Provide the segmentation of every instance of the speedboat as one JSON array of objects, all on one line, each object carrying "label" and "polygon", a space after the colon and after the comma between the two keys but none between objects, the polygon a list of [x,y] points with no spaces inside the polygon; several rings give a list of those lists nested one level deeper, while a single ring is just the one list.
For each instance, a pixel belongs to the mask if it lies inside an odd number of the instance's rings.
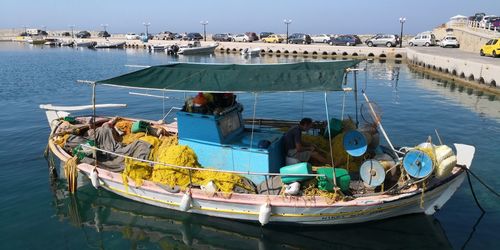
[{"label": "speedboat", "polygon": [[96,46],[97,44],[97,42],[93,41],[87,41],[82,40],[78,41],[74,41],[74,46],[77,47],[92,48]]},{"label": "speedboat", "polygon": [[61,43],[59,39],[53,38],[47,38],[46,40],[45,38],[46,42],[45,41],[44,45],[51,46],[59,46]]},{"label": "speedboat", "polygon": [[259,48],[246,48],[241,51],[241,55],[250,56],[259,56],[261,52],[261,49]]},{"label": "speedboat", "polygon": [[103,43],[98,43],[93,47],[96,48],[123,48],[125,46],[126,42],[111,42],[107,41]]},{"label": "speedboat", "polygon": [[217,48],[219,44],[217,43],[205,46],[202,46],[200,42],[199,41],[195,41],[195,42],[186,46],[183,46],[179,47],[179,51],[176,53],[186,55],[191,55],[198,54],[196,55],[203,54],[213,54],[216,48]]},{"label": "speedboat", "polygon": [[[472,163],[475,151],[475,146],[457,143],[452,147],[445,145],[435,145],[431,139],[418,145],[394,146],[385,130],[373,104],[363,88],[361,92],[366,102],[362,106],[363,117],[371,117],[370,130],[365,130],[355,122],[338,117],[329,117],[327,94],[331,92],[344,93],[354,91],[358,96],[356,80],[351,86],[342,85],[345,74],[357,74],[358,60],[247,65],[225,64],[199,64],[179,63],[146,67],[138,71],[99,81],[82,81],[91,85],[93,89],[100,85],[113,87],[195,93],[199,94],[188,99],[171,123],[164,121],[170,112],[161,120],[155,121],[139,118],[118,118],[96,115],[96,109],[125,107],[125,104],[96,104],[94,95],[92,106],[55,106],[48,104],[40,106],[46,113],[51,130],[48,148],[63,164],[69,192],[78,192],[77,176],[86,176],[95,188],[106,190],[131,200],[167,209],[222,218],[266,224],[294,224],[323,225],[361,223],[416,213],[434,214],[449,200],[462,183]],[[284,131],[299,121],[259,118],[254,115],[243,119],[243,108],[233,93],[253,93],[255,108],[259,93],[270,92],[281,93],[317,91],[324,99],[326,120],[313,123],[314,135],[312,139],[322,146],[324,155],[331,159],[331,164],[316,163],[314,167],[284,153]],[[73,116],[71,112],[91,109],[93,115]],[[378,134],[382,135],[388,145],[379,145]]]}]

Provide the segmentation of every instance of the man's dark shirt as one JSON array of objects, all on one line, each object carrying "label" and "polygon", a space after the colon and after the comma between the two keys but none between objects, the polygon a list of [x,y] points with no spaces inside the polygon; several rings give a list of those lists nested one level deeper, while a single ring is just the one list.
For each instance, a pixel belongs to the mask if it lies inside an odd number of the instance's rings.
[{"label": "man's dark shirt", "polygon": [[292,149],[295,149],[297,143],[301,143],[301,139],[302,131],[299,126],[294,126],[287,131],[284,136],[285,149],[286,151],[284,152],[287,152]]}]

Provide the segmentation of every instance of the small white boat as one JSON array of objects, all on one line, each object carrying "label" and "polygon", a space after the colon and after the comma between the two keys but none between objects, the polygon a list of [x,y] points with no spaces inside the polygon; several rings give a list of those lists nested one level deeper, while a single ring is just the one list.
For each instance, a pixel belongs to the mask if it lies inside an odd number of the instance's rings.
[{"label": "small white boat", "polygon": [[261,52],[261,49],[259,48],[246,48],[241,51],[241,55],[250,56],[259,56]]},{"label": "small white boat", "polygon": [[79,41],[75,41],[74,44],[75,47],[80,47],[91,48],[96,46],[97,44],[97,42],[93,41],[85,41],[81,40]]},{"label": "small white boat", "polygon": [[66,40],[68,41],[61,41],[60,46],[63,47],[69,46],[70,47],[74,46],[74,41],[70,40]]},{"label": "small white boat", "polygon": [[148,45],[148,50],[153,52],[157,52],[159,51],[163,52],[167,50],[166,49],[170,46],[166,45],[150,45],[149,47]]},{"label": "small white boat", "polygon": [[45,45],[50,46],[60,46],[61,42],[59,39],[53,38],[49,38],[45,39],[47,41],[43,44]]},{"label": "small white boat", "polygon": [[123,48],[125,46],[126,42],[111,42],[107,41],[107,42],[102,43],[98,43],[93,47],[96,48]]},{"label": "small white boat", "polygon": [[217,43],[206,46],[201,46],[201,43],[198,41],[196,41],[192,44],[187,45],[189,46],[181,46],[179,49],[178,54],[188,55],[201,54],[213,54],[215,50],[218,46],[219,44]]}]

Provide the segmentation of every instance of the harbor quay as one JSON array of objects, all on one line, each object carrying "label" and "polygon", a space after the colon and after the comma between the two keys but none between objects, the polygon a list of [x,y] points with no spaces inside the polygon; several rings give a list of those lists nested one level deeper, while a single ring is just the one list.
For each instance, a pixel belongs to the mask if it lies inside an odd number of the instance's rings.
[{"label": "harbor quay", "polygon": [[[480,45],[493,36],[481,33],[463,26],[455,26],[454,29],[462,42],[460,49],[448,49],[437,47],[408,47],[409,36],[403,38],[403,48],[382,46],[372,47],[362,44],[355,46],[334,46],[323,43],[303,44],[265,43],[260,41],[248,42],[218,42],[218,46],[214,53],[227,54],[239,54],[243,51],[259,49],[261,55],[276,56],[307,57],[325,59],[334,59],[338,58],[368,60],[376,59],[383,60],[396,60],[406,62],[412,69],[431,74],[472,87],[496,94],[500,94],[500,62],[497,58],[485,57],[480,57],[475,53]],[[110,42],[124,42],[126,48],[152,50],[154,46],[169,46],[173,45],[184,46],[192,43],[192,41],[174,40],[163,40],[151,39],[146,42],[136,39],[132,40],[126,39],[125,34],[113,34],[110,38],[95,37],[77,40],[81,41],[93,41],[99,43]],[[23,37],[16,36],[18,30],[0,30],[0,41],[24,41]],[[49,32],[49,37],[56,38],[62,41],[71,41],[75,38],[60,36],[58,32]],[[446,35],[445,28],[436,28],[433,32],[438,38]],[[207,41],[199,41],[203,47],[217,43],[211,40],[211,35],[207,34]],[[370,37],[370,35],[359,35],[362,41]]]}]

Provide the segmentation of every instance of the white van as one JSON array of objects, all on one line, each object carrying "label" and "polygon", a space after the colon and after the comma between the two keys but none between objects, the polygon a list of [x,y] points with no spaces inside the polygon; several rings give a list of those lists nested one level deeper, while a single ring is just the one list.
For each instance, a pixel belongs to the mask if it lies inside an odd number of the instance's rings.
[{"label": "white van", "polygon": [[423,32],[425,33],[421,33],[411,39],[410,38],[409,45],[412,46],[427,46],[425,47],[431,46],[435,46],[436,44],[436,40],[435,35],[429,32]]}]

